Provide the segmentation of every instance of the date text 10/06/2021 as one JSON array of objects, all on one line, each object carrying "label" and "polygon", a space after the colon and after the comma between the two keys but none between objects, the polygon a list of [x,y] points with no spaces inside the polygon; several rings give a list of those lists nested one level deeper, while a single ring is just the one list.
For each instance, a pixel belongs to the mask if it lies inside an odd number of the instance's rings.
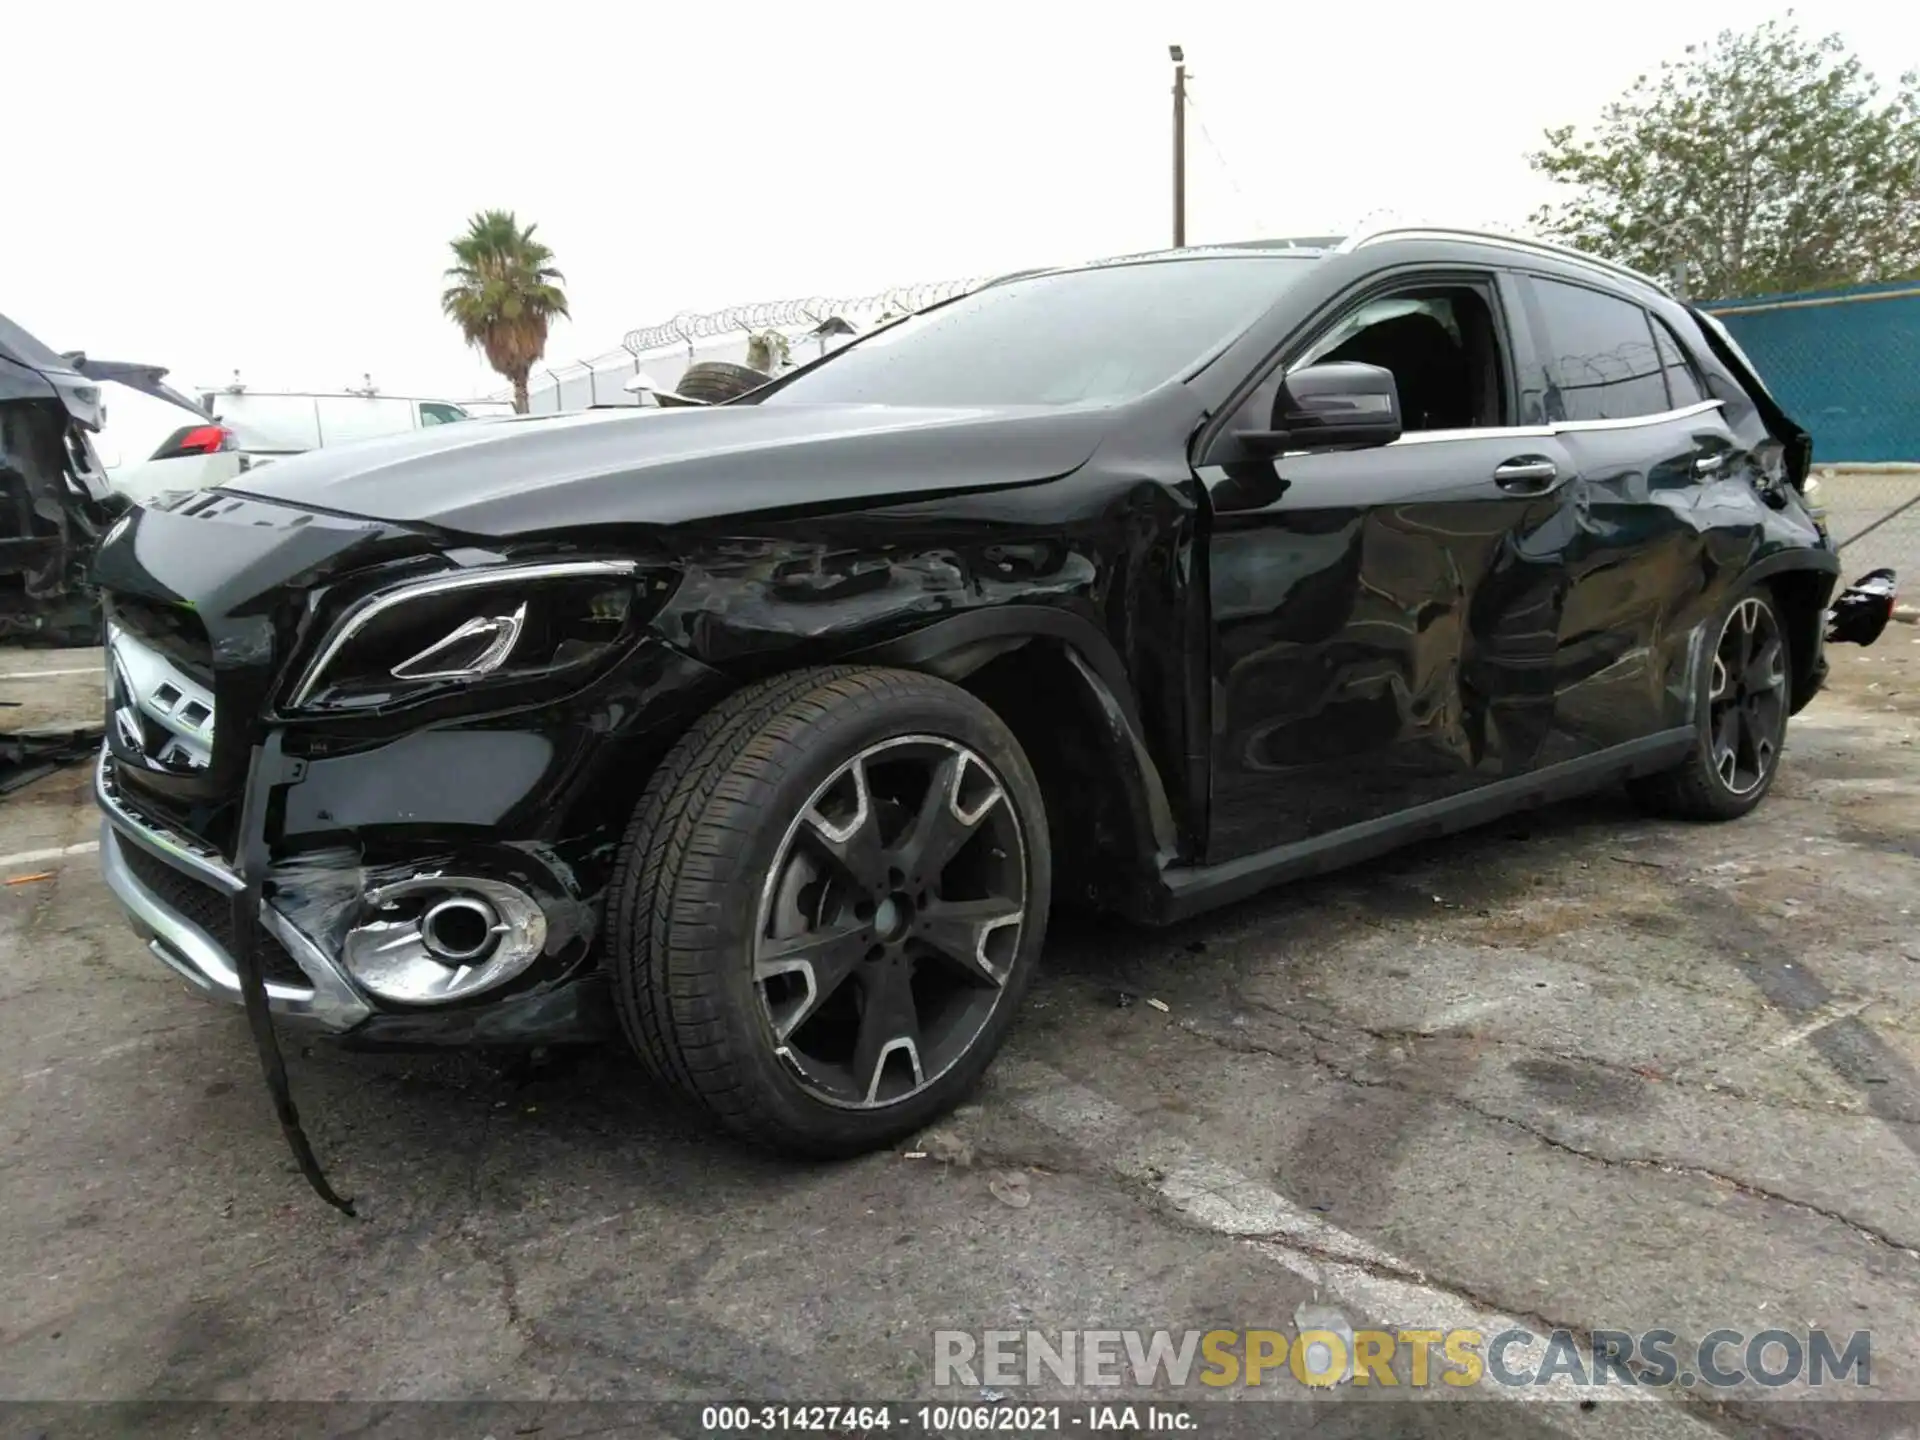
[{"label": "date text 10/06/2021", "polygon": [[868,1434],[896,1429],[941,1434],[957,1432],[1044,1433],[1077,1430],[1128,1433],[1184,1433],[1196,1431],[1199,1422],[1191,1412],[1179,1406],[1138,1404],[1052,1405],[961,1404],[875,1405],[714,1405],[704,1407],[700,1417],[704,1434],[779,1433]]}]

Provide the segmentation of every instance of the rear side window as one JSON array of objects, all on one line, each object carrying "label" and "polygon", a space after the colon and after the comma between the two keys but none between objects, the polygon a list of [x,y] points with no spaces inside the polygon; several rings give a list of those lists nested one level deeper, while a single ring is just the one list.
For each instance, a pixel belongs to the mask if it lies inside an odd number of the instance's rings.
[{"label": "rear side window", "polygon": [[1672,407],[1677,409],[1701,403],[1708,398],[1696,371],[1678,341],[1664,321],[1654,316],[1653,327],[1657,350],[1668,387]]},{"label": "rear side window", "polygon": [[1625,419],[1657,414],[1672,408],[1647,314],[1633,303],[1584,287],[1534,277],[1531,284],[1543,337],[1546,418],[1551,422]]}]

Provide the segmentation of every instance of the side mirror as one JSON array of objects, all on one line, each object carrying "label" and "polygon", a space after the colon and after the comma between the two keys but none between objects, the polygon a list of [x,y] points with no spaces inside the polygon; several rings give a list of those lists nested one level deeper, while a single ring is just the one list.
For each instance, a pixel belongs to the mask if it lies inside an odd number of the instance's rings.
[{"label": "side mirror", "polygon": [[1391,371],[1379,366],[1355,362],[1329,362],[1305,367],[1285,377],[1275,400],[1270,430],[1238,432],[1238,438],[1256,453],[1273,454],[1286,449],[1362,448],[1386,445],[1401,437],[1402,425],[1396,382]]}]

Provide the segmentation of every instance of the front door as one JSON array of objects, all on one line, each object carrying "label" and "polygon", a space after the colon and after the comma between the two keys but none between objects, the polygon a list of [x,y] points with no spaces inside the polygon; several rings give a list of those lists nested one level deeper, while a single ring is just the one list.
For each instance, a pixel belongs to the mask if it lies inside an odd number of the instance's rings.
[{"label": "front door", "polygon": [[1404,278],[1356,299],[1288,360],[1289,369],[1322,360],[1360,360],[1395,373],[1406,434],[1388,447],[1253,459],[1200,467],[1213,509],[1207,567],[1213,632],[1211,862],[1306,840],[1520,774],[1540,763],[1554,724],[1553,663],[1562,575],[1558,549],[1572,468],[1565,449],[1545,425],[1518,426],[1512,330],[1495,276],[1453,273]]}]

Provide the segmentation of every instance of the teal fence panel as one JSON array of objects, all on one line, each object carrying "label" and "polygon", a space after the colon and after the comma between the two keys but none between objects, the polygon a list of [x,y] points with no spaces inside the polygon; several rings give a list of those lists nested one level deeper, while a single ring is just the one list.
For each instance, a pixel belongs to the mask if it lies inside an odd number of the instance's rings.
[{"label": "teal fence panel", "polygon": [[1816,465],[1879,462],[1920,462],[1920,284],[1911,282],[1706,303],[1699,307],[1717,316],[1746,351],[1785,410],[1813,435]]}]

